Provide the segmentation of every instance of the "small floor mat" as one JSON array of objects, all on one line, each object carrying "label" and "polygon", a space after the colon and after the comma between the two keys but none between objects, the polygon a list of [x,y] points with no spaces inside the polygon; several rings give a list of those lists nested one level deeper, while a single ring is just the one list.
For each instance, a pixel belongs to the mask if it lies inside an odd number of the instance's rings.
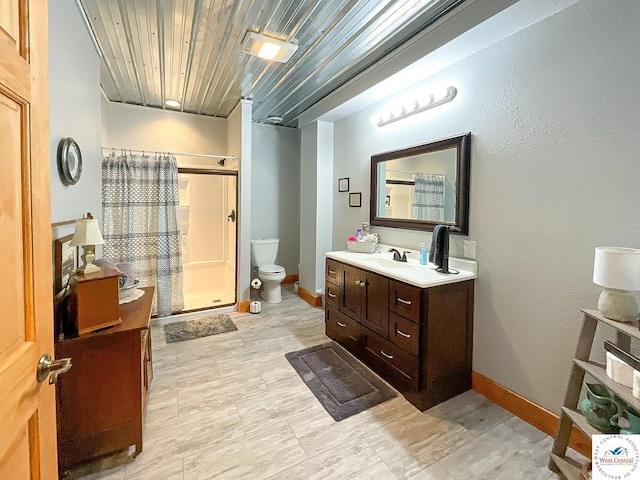
[{"label": "small floor mat", "polygon": [[237,330],[236,326],[229,315],[223,314],[177,322],[168,324],[164,326],[164,330],[166,343],[174,343],[192,339],[214,335],[231,331]]},{"label": "small floor mat", "polygon": [[395,397],[397,393],[378,377],[347,352],[334,342],[325,344],[286,354],[286,358],[330,415],[337,421],[342,420]]}]

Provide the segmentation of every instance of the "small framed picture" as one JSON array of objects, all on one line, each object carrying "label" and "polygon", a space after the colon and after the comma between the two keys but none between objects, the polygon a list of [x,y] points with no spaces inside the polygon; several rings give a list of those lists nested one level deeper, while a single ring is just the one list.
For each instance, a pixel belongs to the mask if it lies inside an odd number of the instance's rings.
[{"label": "small framed picture", "polygon": [[349,179],[348,177],[346,178],[342,178],[338,180],[338,191],[341,192],[348,192],[349,190]]},{"label": "small framed picture", "polygon": [[54,240],[54,295],[57,294],[66,287],[69,281],[70,277],[77,268],[77,247],[70,245],[73,236],[73,234]]},{"label": "small framed picture", "polygon": [[361,192],[357,192],[355,193],[350,193],[349,196],[349,206],[352,207],[361,207]]}]

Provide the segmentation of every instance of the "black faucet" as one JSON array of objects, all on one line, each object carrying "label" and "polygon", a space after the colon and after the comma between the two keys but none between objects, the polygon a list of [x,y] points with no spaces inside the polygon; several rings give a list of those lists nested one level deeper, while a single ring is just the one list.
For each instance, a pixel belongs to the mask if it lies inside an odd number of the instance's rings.
[{"label": "black faucet", "polygon": [[390,247],[389,252],[393,252],[393,259],[394,261],[403,262],[407,263],[406,253],[411,253],[407,251],[404,252],[402,256],[401,256],[399,251],[395,248],[391,248]]}]

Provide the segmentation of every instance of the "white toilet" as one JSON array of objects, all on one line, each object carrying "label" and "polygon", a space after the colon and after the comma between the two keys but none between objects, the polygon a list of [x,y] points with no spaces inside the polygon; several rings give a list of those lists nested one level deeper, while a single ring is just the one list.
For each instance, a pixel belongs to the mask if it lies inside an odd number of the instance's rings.
[{"label": "white toilet", "polygon": [[251,240],[251,257],[252,265],[257,266],[259,279],[264,283],[262,297],[266,303],[278,303],[282,301],[281,292],[281,283],[287,275],[283,266],[275,265],[279,243],[279,239],[263,239],[261,240]]}]

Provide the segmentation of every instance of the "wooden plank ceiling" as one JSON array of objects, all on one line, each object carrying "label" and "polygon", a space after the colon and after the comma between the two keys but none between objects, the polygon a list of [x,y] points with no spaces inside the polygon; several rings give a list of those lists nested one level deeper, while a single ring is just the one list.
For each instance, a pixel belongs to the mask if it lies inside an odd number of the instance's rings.
[{"label": "wooden plank ceiling", "polygon": [[[295,126],[299,114],[427,27],[442,15],[461,4],[465,0],[265,0],[80,0],[101,52],[101,85],[110,101],[164,108],[165,99],[178,99],[182,104],[181,111],[226,118],[241,98],[253,99],[253,121],[266,122],[269,116],[282,116],[285,125]],[[298,45],[297,51],[287,63],[269,62],[242,52],[242,42],[247,31],[269,34]]]}]

